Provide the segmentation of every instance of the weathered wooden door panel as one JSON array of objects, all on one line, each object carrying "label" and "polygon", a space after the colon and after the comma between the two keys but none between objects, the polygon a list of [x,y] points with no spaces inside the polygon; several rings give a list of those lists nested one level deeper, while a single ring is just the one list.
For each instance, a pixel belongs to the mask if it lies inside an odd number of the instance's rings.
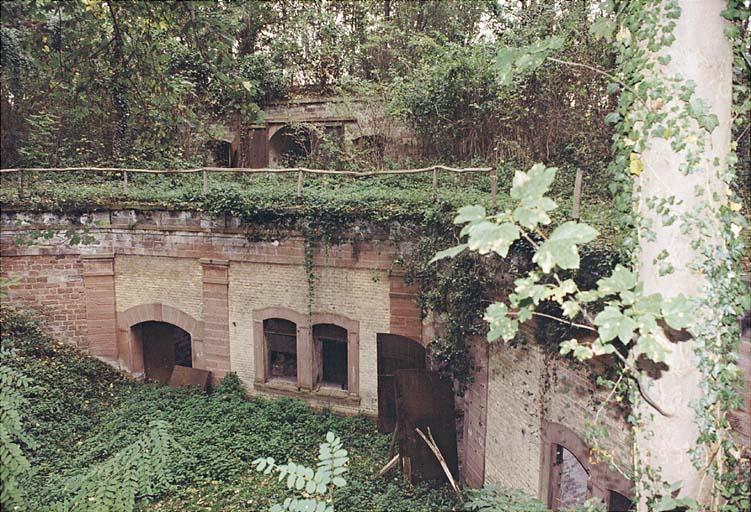
[{"label": "weathered wooden door panel", "polygon": [[401,460],[408,459],[411,470],[407,476],[413,482],[432,480],[447,480],[446,476],[432,451],[417,433],[416,428],[427,434],[429,428],[453,476],[458,477],[458,460],[453,386],[447,381],[440,378],[437,374],[420,369],[396,370],[394,375],[395,379],[398,441]]},{"label": "weathered wooden door panel", "polygon": [[242,129],[240,149],[240,161],[237,167],[263,168],[268,166],[268,150],[267,131],[266,127],[247,127]]},{"label": "weathered wooden door panel", "polygon": [[387,334],[377,334],[378,393],[379,427],[382,432],[390,432],[394,430],[396,419],[396,409],[394,379],[394,372],[403,369],[425,369],[426,359],[425,349],[417,342],[403,336]]}]

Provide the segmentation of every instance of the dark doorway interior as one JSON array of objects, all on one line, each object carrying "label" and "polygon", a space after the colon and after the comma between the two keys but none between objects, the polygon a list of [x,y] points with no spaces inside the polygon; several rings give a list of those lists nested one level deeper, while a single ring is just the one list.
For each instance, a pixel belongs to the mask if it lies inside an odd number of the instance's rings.
[{"label": "dark doorway interior", "polygon": [[293,166],[298,162],[310,156],[313,148],[311,132],[302,126],[286,125],[275,132],[270,141],[270,164],[274,167],[288,167]]},{"label": "dark doorway interior", "polygon": [[635,510],[634,504],[630,499],[623,495],[615,491],[609,491],[608,508],[608,512],[629,512]]},{"label": "dark doorway interior", "polygon": [[189,333],[174,325],[163,322],[146,322],[133,326],[137,337],[141,340],[143,348],[145,378],[149,380],[166,384],[169,380],[175,366],[192,367],[191,337]]},{"label": "dark doorway interior", "polygon": [[348,334],[346,329],[333,324],[318,324],[313,327],[313,334],[316,346],[320,354],[320,381],[323,386],[347,390],[348,386],[348,346],[347,342]]},{"label": "dark doorway interior", "polygon": [[232,148],[230,142],[222,140],[211,141],[214,165],[218,167],[232,167]]},{"label": "dark doorway interior", "polygon": [[408,369],[426,369],[426,355],[424,347],[417,342],[402,336],[390,334],[377,334],[378,395],[379,425],[382,432],[392,432],[396,422],[396,406],[394,380],[394,373],[399,370]]},{"label": "dark doorway interior", "polygon": [[582,504],[589,497],[588,486],[589,475],[584,467],[574,455],[567,449],[560,445],[555,445],[555,462],[552,468],[553,474],[551,479],[554,486],[554,493],[552,505],[554,510],[558,510],[577,506]]}]

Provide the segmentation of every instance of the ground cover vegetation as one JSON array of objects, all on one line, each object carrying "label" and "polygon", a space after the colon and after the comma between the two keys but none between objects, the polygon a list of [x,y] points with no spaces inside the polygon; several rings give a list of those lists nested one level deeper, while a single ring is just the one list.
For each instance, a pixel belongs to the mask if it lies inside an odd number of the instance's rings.
[{"label": "ground cover vegetation", "polygon": [[[312,462],[328,431],[335,432],[348,452],[347,487],[335,492],[339,510],[428,511],[453,509],[458,502],[449,490],[407,485],[395,473],[383,479],[373,476],[385,462],[390,437],[378,433],[373,422],[365,417],[344,418],[326,412],[316,413],[301,401],[288,399],[247,399],[243,388],[235,376],[225,379],[210,393],[133,382],[107,365],[45,335],[33,316],[4,307],[2,311],[2,435],[3,507],[20,510],[132,510],[135,503],[143,510],[264,510],[280,499],[286,486],[275,477],[253,471],[253,460],[270,457],[278,461]],[[6,457],[6,450],[13,450],[14,458]]]},{"label": "ground cover vegetation", "polygon": [[[470,491],[461,500],[448,487],[406,484],[396,472],[381,478],[374,475],[385,464],[390,436],[378,433],[373,422],[365,417],[344,418],[327,412],[315,412],[301,400],[248,398],[239,380],[231,374],[209,393],[136,382],[109,366],[45,334],[35,314],[5,305],[0,310],[3,349],[0,355],[0,375],[4,387],[0,396],[0,453],[2,457],[3,492],[0,501],[7,510],[101,511],[147,511],[334,510],[401,512],[475,511],[498,512],[545,510],[543,503],[520,492],[494,486],[486,491]],[[602,512],[593,501],[575,512]],[[317,462],[317,473],[323,468],[330,476],[321,478],[305,465]],[[290,492],[307,493],[297,500],[280,498]]]}]

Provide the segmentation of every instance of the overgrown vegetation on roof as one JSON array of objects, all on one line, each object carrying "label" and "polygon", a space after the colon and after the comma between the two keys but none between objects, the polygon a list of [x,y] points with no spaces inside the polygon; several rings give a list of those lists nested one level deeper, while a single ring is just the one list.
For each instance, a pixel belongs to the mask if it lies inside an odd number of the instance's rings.
[{"label": "overgrown vegetation on roof", "polygon": [[[388,229],[391,223],[404,223],[419,227],[436,221],[436,213],[447,228],[456,209],[468,203],[491,207],[490,178],[486,175],[459,175],[447,173],[440,174],[437,200],[433,199],[432,174],[392,176],[376,176],[357,178],[334,176],[305,176],[301,200],[296,199],[297,176],[293,175],[261,175],[211,174],[208,193],[203,195],[201,175],[129,175],[129,192],[124,194],[122,176],[110,174],[76,173],[36,173],[25,176],[23,194],[20,198],[15,175],[3,174],[0,190],[0,202],[6,210],[70,212],[118,208],[195,210],[241,218],[248,225],[273,225],[280,229],[303,221],[319,230],[343,231],[359,222],[374,223]],[[603,244],[617,245],[618,234],[606,184],[593,175],[585,177],[581,213],[582,217],[603,233]],[[559,220],[571,216],[575,169],[567,168],[560,171],[552,195],[559,204]],[[508,189],[514,170],[510,168],[500,168],[498,176],[498,208],[502,210],[509,201]]]}]

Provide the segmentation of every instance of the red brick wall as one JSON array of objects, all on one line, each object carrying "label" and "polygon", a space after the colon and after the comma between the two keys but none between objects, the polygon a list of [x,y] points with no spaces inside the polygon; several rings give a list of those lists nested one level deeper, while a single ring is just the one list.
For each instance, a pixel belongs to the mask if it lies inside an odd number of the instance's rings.
[{"label": "red brick wall", "polygon": [[22,303],[41,312],[48,320],[45,324],[51,333],[61,338],[75,343],[83,349],[87,349],[87,319],[84,283],[81,275],[82,267],[77,255],[4,256],[0,260],[1,275],[5,278],[16,278],[20,281],[8,289],[8,301]]}]

